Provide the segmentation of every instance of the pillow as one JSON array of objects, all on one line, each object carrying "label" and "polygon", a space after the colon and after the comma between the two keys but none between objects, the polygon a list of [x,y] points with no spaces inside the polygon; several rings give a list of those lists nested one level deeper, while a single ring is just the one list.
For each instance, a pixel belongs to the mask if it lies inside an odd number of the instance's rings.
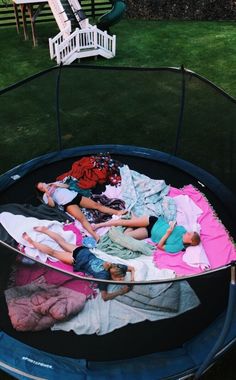
[{"label": "pillow", "polygon": [[185,252],[183,255],[183,261],[189,265],[193,267],[198,267],[204,270],[210,269],[210,267],[211,267],[204,248],[201,242],[199,245],[195,246],[191,246],[187,247]]}]

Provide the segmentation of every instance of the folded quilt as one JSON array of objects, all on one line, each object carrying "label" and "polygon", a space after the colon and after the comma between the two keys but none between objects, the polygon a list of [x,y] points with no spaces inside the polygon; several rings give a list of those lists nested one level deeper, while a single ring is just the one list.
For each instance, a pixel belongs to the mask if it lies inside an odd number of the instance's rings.
[{"label": "folded quilt", "polygon": [[67,320],[83,309],[86,301],[86,295],[70,289],[47,284],[43,278],[33,283],[22,286],[17,286],[6,290],[5,295],[8,308],[9,317],[14,328],[19,331],[37,331],[49,328],[54,325],[55,322]]},{"label": "folded quilt", "polygon": [[180,289],[178,281],[173,283],[162,284],[148,285],[135,285],[131,291],[124,295],[116,297],[117,301],[124,303],[132,307],[144,309],[149,310],[157,310],[162,311],[177,312],[179,308],[180,296]]},{"label": "folded quilt", "polygon": [[106,234],[102,236],[102,237],[97,245],[97,248],[109,254],[109,255],[113,255],[123,259],[131,259],[136,258],[143,254],[147,256],[151,256],[156,248],[149,244],[144,241],[140,241],[129,236],[123,233],[125,227],[112,227]]}]

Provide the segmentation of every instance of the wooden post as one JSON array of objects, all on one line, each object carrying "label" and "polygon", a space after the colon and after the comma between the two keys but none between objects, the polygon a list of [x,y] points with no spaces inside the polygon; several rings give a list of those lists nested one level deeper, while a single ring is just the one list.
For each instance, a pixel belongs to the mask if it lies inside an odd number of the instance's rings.
[{"label": "wooden post", "polygon": [[33,10],[33,6],[32,4],[28,4],[27,7],[31,25],[32,37],[34,48],[37,44],[37,42],[35,30],[35,22]]},{"label": "wooden post", "polygon": [[17,33],[19,34],[19,30],[20,24],[19,19],[18,8],[17,4],[13,2],[13,6],[15,18],[16,24]]},{"label": "wooden post", "polygon": [[[35,29],[35,22],[37,17],[40,13],[40,12],[47,2],[47,0],[13,0],[13,6],[15,15],[17,32],[19,33],[20,21],[18,11],[18,5],[20,5],[22,22],[23,26],[23,31],[25,40],[28,40],[29,36],[28,37],[27,22],[27,17],[26,13],[27,13],[30,20],[33,45],[36,46],[37,44],[36,34]],[[35,5],[35,10],[34,8]]]},{"label": "wooden post", "polygon": [[94,21],[95,17],[95,1],[93,0],[91,0],[91,10],[92,18]]},{"label": "wooden post", "polygon": [[28,40],[27,26],[26,17],[26,5],[22,3],[23,4],[20,4],[22,19],[23,24],[23,28],[24,36],[25,40]]}]

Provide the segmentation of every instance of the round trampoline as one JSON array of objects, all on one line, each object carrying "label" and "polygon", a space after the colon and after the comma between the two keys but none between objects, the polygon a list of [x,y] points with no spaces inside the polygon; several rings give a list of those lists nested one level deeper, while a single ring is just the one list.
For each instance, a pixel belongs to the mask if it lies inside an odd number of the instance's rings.
[{"label": "round trampoline", "polygon": [[[0,92],[3,110],[1,133],[3,137],[1,144],[11,144],[4,152],[4,166],[0,181],[0,210],[18,215],[20,209],[27,209],[27,216],[36,217],[35,210],[42,206],[35,194],[34,185],[39,181],[51,182],[70,169],[75,161],[100,154],[107,155],[131,170],[153,180],[164,180],[172,192],[184,191],[180,194],[186,197],[192,192],[204,201],[208,212],[212,212],[212,220],[221,226],[228,240],[235,239],[236,200],[235,195],[235,133],[232,122],[235,116],[235,101],[207,80],[186,69],[129,69],[86,67],[82,66],[55,67],[28,79]],[[191,269],[184,274],[173,267],[168,268],[176,272],[178,276],[137,281],[137,286],[173,284],[179,287],[180,297],[186,286],[190,300],[198,299],[196,303],[184,308],[182,312],[154,319],[144,318],[136,323],[130,322],[103,334],[94,332],[89,334],[63,330],[19,331],[12,326],[5,294],[17,265],[21,266],[19,247],[1,225],[1,254],[4,259],[1,269],[1,324],[3,360],[0,364],[2,369],[20,379],[28,373],[51,379],[50,364],[61,379],[67,373],[69,378],[107,378],[108,374],[116,378],[156,378],[178,378],[196,373],[216,340],[223,325],[228,302],[235,250],[225,253],[222,247],[220,253],[226,256],[219,266],[209,258],[210,264],[207,270]],[[233,344],[235,337],[234,330],[231,324],[231,337],[225,331],[225,341],[218,351]],[[6,350],[13,344],[20,345],[15,354],[19,362],[10,360]],[[35,259],[34,267],[58,273],[58,268],[49,268]],[[25,152],[17,152],[16,140],[25,140]],[[210,340],[205,342],[205,352],[197,353],[206,335]],[[12,139],[8,141],[4,128],[12,128]],[[105,184],[96,187],[93,193],[103,193]],[[211,238],[201,230],[206,247]],[[65,222],[67,216],[61,211],[59,222]],[[162,257],[157,255],[161,269],[165,269]],[[113,83],[114,92],[110,94],[109,82]],[[211,364],[217,357],[215,352],[210,360]],[[64,272],[64,276],[74,277],[74,273],[69,274]],[[30,128],[32,120],[36,128]]]}]

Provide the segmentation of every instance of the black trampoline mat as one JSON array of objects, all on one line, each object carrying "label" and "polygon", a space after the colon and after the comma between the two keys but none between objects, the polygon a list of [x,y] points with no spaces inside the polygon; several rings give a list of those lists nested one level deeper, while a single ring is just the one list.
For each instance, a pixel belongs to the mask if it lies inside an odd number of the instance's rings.
[{"label": "black trampoline mat", "polygon": [[0,326],[3,331],[16,339],[37,349],[58,355],[95,361],[101,361],[118,360],[135,357],[161,351],[170,350],[179,347],[199,333],[213,321],[225,308],[227,304],[228,289],[229,283],[229,270],[225,270],[200,278],[193,279],[189,282],[201,301],[199,306],[176,317],[161,320],[152,322],[145,321],[134,324],[129,324],[108,334],[102,335],[77,335],[73,332],[55,331],[47,330],[36,332],[18,332],[13,329],[7,313],[7,306],[4,297],[1,297],[0,302],[1,313]]},{"label": "black trampoline mat", "polygon": [[[59,355],[97,361],[125,359],[164,350],[169,350],[180,346],[187,341],[192,338],[210,324],[226,308],[230,276],[228,267],[224,269],[207,275],[192,278],[189,282],[201,301],[200,306],[173,318],[153,322],[145,321],[135,324],[126,326],[105,335],[77,335],[72,332],[55,331],[47,330],[39,332],[18,332],[13,329],[7,314],[7,308],[4,297],[1,297],[1,329],[14,338],[41,350]],[[231,230],[233,223],[232,219],[221,200],[217,198],[213,192],[200,184],[194,177],[182,170],[162,162],[141,157],[115,154],[112,157],[133,169],[154,179],[164,179],[166,183],[178,188],[191,184],[204,193],[226,227]],[[1,193],[0,204],[13,203],[28,203],[38,205],[34,187],[38,181],[53,182],[57,176],[69,170],[73,162],[82,157],[78,156],[51,163],[32,171],[16,182],[6,190]],[[96,191],[103,191],[102,187]]]}]

